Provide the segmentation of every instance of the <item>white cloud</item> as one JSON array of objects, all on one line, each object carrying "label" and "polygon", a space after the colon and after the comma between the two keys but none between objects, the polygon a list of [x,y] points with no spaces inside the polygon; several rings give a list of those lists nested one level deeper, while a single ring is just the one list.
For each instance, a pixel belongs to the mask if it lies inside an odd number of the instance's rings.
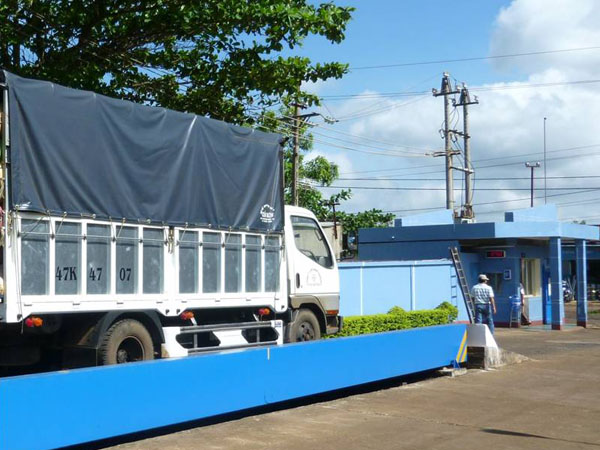
[{"label": "white cloud", "polygon": [[[501,10],[496,20],[490,44],[490,54],[495,55],[591,47],[600,45],[600,30],[598,26],[600,19],[600,3],[596,0],[554,0],[550,3],[546,0],[515,0],[508,7]],[[541,71],[558,66],[565,73],[581,75],[595,73],[600,60],[600,50],[591,50],[565,53],[558,53],[496,60],[496,66],[502,68],[516,67],[528,73]]]},{"label": "white cloud", "polygon": [[[505,177],[528,177],[530,172],[523,164],[524,160],[543,161],[543,118],[547,116],[547,176],[600,175],[600,146],[560,152],[556,150],[600,143],[596,130],[600,109],[599,84],[570,84],[543,88],[513,89],[524,85],[553,83],[594,78],[600,63],[600,50],[583,52],[561,53],[496,61],[498,68],[518,67],[526,77],[525,81],[496,83],[479,86],[471,84],[472,93],[479,96],[480,104],[470,108],[472,147],[472,158],[475,162],[476,178]],[[550,2],[539,0],[516,0],[498,14],[490,44],[490,54],[505,54],[600,45],[600,3],[595,0],[557,0]],[[382,141],[419,148],[442,149],[444,144],[438,132],[443,119],[442,98],[426,97],[414,103],[404,105],[408,101],[380,97],[361,101],[350,101],[336,107],[335,116],[352,119],[334,126],[351,134],[379,141],[382,149],[391,149]],[[414,177],[443,177],[443,159],[385,157],[344,152],[354,169],[349,177],[420,174]],[[375,207],[386,210],[404,210],[422,207],[445,207],[445,191],[369,191],[355,190],[353,200],[347,205],[348,209],[357,210]],[[483,215],[484,211],[529,207],[528,201],[517,203],[491,203],[503,200],[529,198],[529,180],[482,181],[476,182],[476,188],[502,188],[497,191],[476,191],[475,202],[491,204],[475,207],[481,214],[480,221],[500,216]],[[394,186],[427,186],[444,187],[444,181],[405,182],[389,181],[356,181],[339,182],[345,184],[387,187]],[[592,203],[579,206],[564,206],[561,212],[563,218],[600,215],[600,206]],[[548,180],[548,187],[600,186],[600,179]],[[561,203],[591,198],[598,194],[554,196],[565,191],[548,191],[549,202]],[[542,187],[543,168],[536,171],[537,187]],[[366,141],[347,136],[359,149]],[[343,150],[326,151],[328,156],[340,154]],[[379,109],[384,109],[379,114],[359,116]],[[387,170],[399,167],[414,168],[395,171]],[[462,117],[456,127],[462,130]],[[461,185],[457,174],[455,185]],[[434,165],[428,168],[416,168],[425,165]]]}]

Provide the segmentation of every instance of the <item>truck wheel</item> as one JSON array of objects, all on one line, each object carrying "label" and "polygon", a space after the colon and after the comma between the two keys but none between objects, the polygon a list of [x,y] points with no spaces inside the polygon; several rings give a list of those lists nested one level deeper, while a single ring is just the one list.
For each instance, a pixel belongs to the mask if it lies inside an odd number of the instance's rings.
[{"label": "truck wheel", "polygon": [[296,318],[289,326],[289,342],[298,342],[318,340],[321,338],[321,330],[316,316],[309,309],[300,309],[300,310]]},{"label": "truck wheel", "polygon": [[103,338],[99,350],[100,363],[103,365],[109,365],[154,359],[154,351],[153,342],[150,333],[139,321],[131,319],[124,319],[115,323],[108,329]]}]

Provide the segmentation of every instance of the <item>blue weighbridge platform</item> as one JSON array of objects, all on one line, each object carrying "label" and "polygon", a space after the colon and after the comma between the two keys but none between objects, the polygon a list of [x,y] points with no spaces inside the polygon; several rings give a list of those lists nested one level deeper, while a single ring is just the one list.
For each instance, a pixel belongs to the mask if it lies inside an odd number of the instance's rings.
[{"label": "blue weighbridge platform", "polygon": [[456,364],[466,360],[466,325],[454,324],[346,338],[181,358],[152,361],[126,365],[92,368],[0,379],[0,450],[52,449],[190,421],[423,371]]}]

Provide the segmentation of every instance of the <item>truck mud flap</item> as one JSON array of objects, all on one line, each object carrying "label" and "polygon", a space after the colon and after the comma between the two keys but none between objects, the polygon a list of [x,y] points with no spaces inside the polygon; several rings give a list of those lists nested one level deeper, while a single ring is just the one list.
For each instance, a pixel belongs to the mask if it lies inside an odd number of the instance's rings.
[{"label": "truck mud flap", "polygon": [[[180,423],[367,383],[457,364],[466,358],[466,325],[456,324],[361,336],[207,354],[203,355],[0,379],[0,449],[49,449],[88,442]],[[317,370],[297,370],[311,366]]]}]

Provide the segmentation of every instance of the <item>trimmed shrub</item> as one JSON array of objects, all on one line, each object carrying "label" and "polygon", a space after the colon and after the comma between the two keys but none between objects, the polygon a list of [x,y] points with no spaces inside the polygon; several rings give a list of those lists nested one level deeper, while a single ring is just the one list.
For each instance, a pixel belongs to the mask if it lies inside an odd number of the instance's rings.
[{"label": "trimmed shrub", "polygon": [[405,310],[399,306],[394,306],[389,310],[387,314],[399,314],[406,313],[406,310]]},{"label": "trimmed shrub", "polygon": [[379,314],[367,316],[352,316],[344,318],[344,325],[342,331],[330,337],[353,336],[367,334],[398,330],[437,325],[446,324],[450,323],[455,320],[458,314],[458,309],[454,306],[447,302],[444,302],[433,310],[406,311],[399,307],[394,307],[386,314]]},{"label": "trimmed shrub", "polygon": [[445,301],[436,307],[436,311],[438,309],[446,310],[449,314],[448,319],[449,323],[450,323],[456,320],[458,316],[458,308],[450,303],[446,301]]}]

